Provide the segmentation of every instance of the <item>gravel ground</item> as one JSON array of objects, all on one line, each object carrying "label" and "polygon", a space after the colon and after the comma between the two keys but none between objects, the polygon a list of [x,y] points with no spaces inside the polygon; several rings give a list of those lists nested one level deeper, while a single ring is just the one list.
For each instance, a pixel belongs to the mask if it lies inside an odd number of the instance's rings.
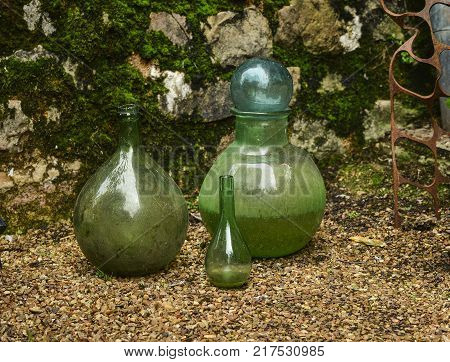
[{"label": "gravel ground", "polygon": [[330,193],[326,214],[320,231],[306,249],[292,256],[280,259],[254,261],[250,283],[242,289],[227,291],[214,288],[207,281],[203,265],[204,257],[209,236],[202,224],[193,218],[187,241],[180,254],[167,271],[145,278],[114,279],[95,271],[82,255],[76,243],[70,223],[57,224],[46,229],[34,230],[11,241],[0,239],[0,246],[3,268],[0,272],[0,341],[7,341],[261,341],[450,341],[449,313],[450,283],[449,273],[450,229],[448,218],[436,223],[433,219],[422,217],[398,230],[391,227],[391,197],[350,196],[335,188]]}]

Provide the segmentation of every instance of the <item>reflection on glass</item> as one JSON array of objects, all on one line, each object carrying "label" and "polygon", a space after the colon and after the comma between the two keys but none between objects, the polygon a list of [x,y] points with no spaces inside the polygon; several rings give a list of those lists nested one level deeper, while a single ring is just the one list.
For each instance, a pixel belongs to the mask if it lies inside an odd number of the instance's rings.
[{"label": "reflection on glass", "polygon": [[[202,218],[209,232],[213,235],[218,226],[220,218],[219,197],[219,175],[229,175],[234,177],[236,221],[240,231],[253,257],[277,257],[294,253],[307,245],[320,225],[325,207],[325,187],[319,171],[308,153],[291,145],[288,140],[287,129],[289,112],[288,105],[292,96],[292,80],[286,68],[276,62],[257,58],[249,61],[238,68],[232,79],[231,89],[236,108],[232,109],[236,117],[236,139],[217,159],[204,180],[199,194],[199,206]],[[251,92],[242,86],[258,90],[258,92]]]},{"label": "reflection on glass", "polygon": [[220,208],[220,217],[217,229],[211,242],[208,248],[205,264],[208,277],[212,284],[219,287],[226,288],[232,288],[241,286],[247,282],[251,269],[251,256],[246,244],[240,232],[235,219],[233,177],[229,176],[225,176],[219,178],[220,186],[219,198]]},{"label": "reflection on glass", "polygon": [[139,146],[138,113],[136,106],[125,106],[121,111],[121,134],[119,147],[113,155],[88,181],[80,193],[75,207],[74,218],[76,237],[83,252],[92,264],[106,273],[125,276],[143,275],[157,271],[166,266],[174,259],[185,239],[188,220],[188,214],[185,201],[177,185],[153,159]]}]

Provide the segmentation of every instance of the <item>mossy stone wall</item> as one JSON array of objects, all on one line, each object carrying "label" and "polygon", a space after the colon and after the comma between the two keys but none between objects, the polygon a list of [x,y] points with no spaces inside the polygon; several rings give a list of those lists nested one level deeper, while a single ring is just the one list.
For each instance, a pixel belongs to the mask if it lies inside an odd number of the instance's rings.
[{"label": "mossy stone wall", "polygon": [[[21,150],[0,150],[0,181],[9,182],[19,171],[30,177],[21,182],[14,179],[14,186],[5,188],[0,194],[0,215],[9,220],[14,231],[22,231],[31,226],[41,226],[56,218],[70,216],[75,196],[88,177],[114,150],[117,144],[118,130],[114,109],[123,103],[140,102],[145,113],[141,125],[144,144],[152,151],[176,146],[175,156],[162,164],[178,182],[190,200],[194,200],[200,182],[216,154],[221,140],[233,130],[232,118],[206,124],[199,115],[173,116],[162,111],[157,97],[168,92],[161,80],[146,78],[128,62],[131,54],[137,54],[145,61],[153,62],[162,70],[183,72],[192,89],[199,89],[219,79],[229,80],[234,68],[216,65],[201,27],[208,17],[223,11],[241,12],[248,6],[255,5],[268,20],[274,35],[279,24],[277,12],[290,2],[285,0],[242,1],[223,0],[129,0],[72,0],[7,0],[0,3],[0,125],[15,116],[8,107],[9,100],[20,100],[23,113],[33,126],[20,136]],[[301,114],[311,121],[326,120],[327,127],[343,140],[357,147],[364,143],[363,119],[366,111],[372,109],[377,100],[388,98],[388,64],[390,55],[400,42],[394,35],[375,40],[374,31],[386,18],[374,1],[329,0],[340,21],[347,22],[352,20],[347,7],[354,9],[362,21],[362,34],[358,48],[348,53],[332,54],[313,54],[299,41],[288,47],[274,42],[273,57],[290,67],[299,67],[301,71],[301,91],[293,110],[293,119]],[[149,31],[149,13],[164,11],[185,16],[192,39],[187,47],[176,46],[161,32]],[[342,76],[343,91],[317,93],[326,75],[338,73]],[[24,7],[32,8],[37,5],[38,9],[33,31],[24,15]],[[42,177],[35,176],[39,159],[47,161]],[[13,56],[18,50],[25,51],[29,59]],[[43,50],[33,59],[32,54],[40,44]],[[49,112],[57,109],[57,117],[52,120]],[[80,161],[81,169],[69,166]]]}]

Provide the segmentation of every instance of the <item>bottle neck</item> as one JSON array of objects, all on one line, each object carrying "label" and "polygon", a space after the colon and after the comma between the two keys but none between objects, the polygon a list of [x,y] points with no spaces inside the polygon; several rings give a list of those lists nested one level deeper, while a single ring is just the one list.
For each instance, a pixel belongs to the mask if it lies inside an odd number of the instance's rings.
[{"label": "bottle neck", "polygon": [[220,178],[219,186],[220,188],[219,192],[220,198],[220,206],[221,218],[225,217],[228,220],[234,220],[235,216],[234,190],[234,184],[232,176],[224,176]]},{"label": "bottle neck", "polygon": [[263,119],[236,115],[236,143],[239,144],[251,146],[265,147],[276,146],[283,146],[288,144],[287,128],[288,124],[287,116],[273,119]]},{"label": "bottle neck", "polygon": [[120,146],[138,146],[140,142],[139,131],[139,120],[137,115],[128,115],[126,116],[122,116],[121,121],[121,125],[119,141]]}]

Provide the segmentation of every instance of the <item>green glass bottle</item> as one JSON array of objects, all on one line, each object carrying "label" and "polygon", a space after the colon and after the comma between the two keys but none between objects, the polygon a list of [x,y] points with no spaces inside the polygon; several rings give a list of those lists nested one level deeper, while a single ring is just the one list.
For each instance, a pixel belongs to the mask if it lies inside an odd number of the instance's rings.
[{"label": "green glass bottle", "polygon": [[245,242],[241,235],[235,219],[234,198],[234,185],[232,176],[223,176],[219,178],[220,189],[219,193],[220,215],[218,225],[213,238],[208,248],[205,264],[208,277],[212,284],[218,287],[225,288],[233,288],[241,286],[247,282],[251,269],[251,255]]},{"label": "green glass bottle", "polygon": [[231,90],[235,108],[232,110],[236,117],[236,139],[217,159],[207,175],[200,190],[199,205],[202,218],[210,233],[215,231],[220,219],[218,175],[229,175],[234,176],[236,221],[253,257],[278,257],[288,255],[302,249],[311,239],[321,223],[325,206],[325,189],[322,177],[314,162],[308,153],[291,145],[288,140],[287,129],[289,112],[288,105],[292,96],[292,79],[286,68],[279,63],[266,59],[254,58],[241,65],[234,73],[231,83]]},{"label": "green glass bottle", "polygon": [[139,108],[135,104],[120,107],[119,114],[121,125],[120,145],[113,155],[88,181],[79,194],[74,211],[74,223],[76,236],[81,250],[90,262],[105,273],[120,276],[134,276],[145,275],[159,270],[168,265],[176,256],[185,240],[188,223],[188,213],[185,200],[177,185],[140,145],[138,124],[139,116]]}]

